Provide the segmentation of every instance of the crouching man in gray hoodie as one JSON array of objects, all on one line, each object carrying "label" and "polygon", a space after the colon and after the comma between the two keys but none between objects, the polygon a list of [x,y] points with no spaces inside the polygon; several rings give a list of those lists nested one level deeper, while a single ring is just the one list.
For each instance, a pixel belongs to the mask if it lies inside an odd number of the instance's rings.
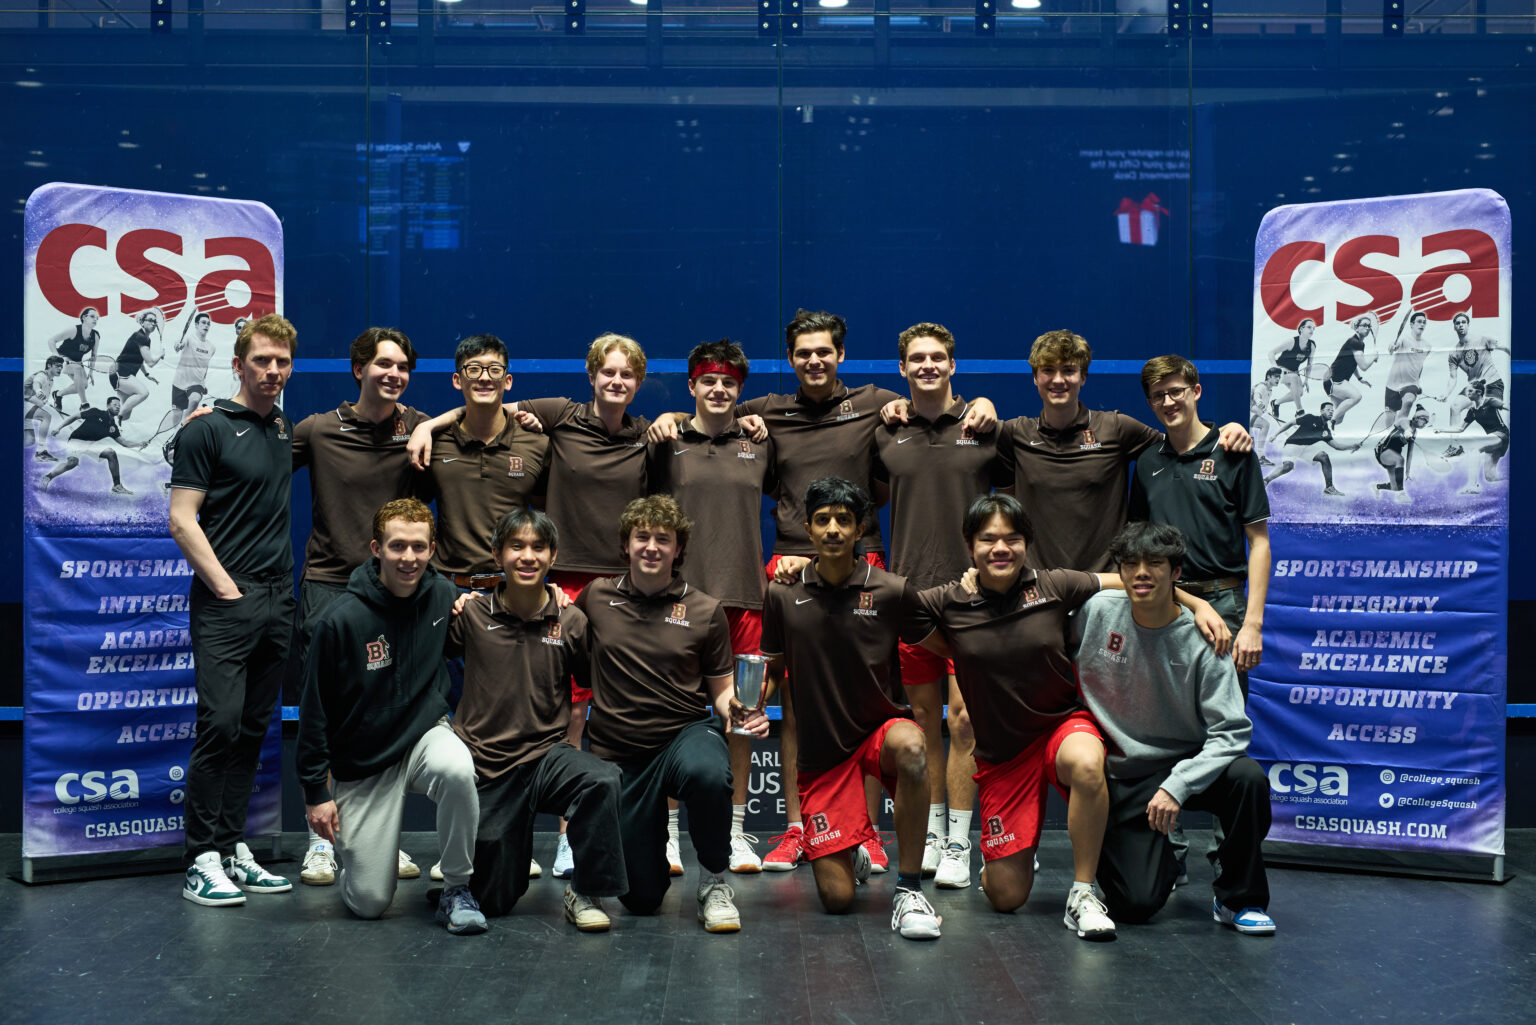
[{"label": "crouching man in gray hoodie", "polygon": [[1177,527],[1137,521],[1120,532],[1109,549],[1127,590],[1101,592],[1088,600],[1076,618],[1077,668],[1083,699],[1109,742],[1107,762],[1110,810],[1097,876],[1111,914],[1121,922],[1145,922],[1166,903],[1179,868],[1169,838],[1182,808],[1210,811],[1221,823],[1226,835],[1217,850],[1218,873],[1214,883],[1213,919],[1244,934],[1272,935],[1276,926],[1266,911],[1270,895],[1260,846],[1272,822],[1268,783],[1260,766],[1245,754],[1252,731],[1231,659],[1218,657],[1171,595],[1182,570],[1186,547]]},{"label": "crouching man in gray hoodie", "polygon": [[346,594],[329,606],[317,622],[305,662],[297,761],[310,826],[320,837],[335,844],[342,864],[340,879],[343,901],[359,918],[380,918],[392,901],[397,883],[399,834],[406,793],[424,793],[435,802],[445,888],[435,916],[453,934],[484,933],[487,923],[469,889],[479,812],[474,763],[470,751],[448,725],[448,676],[442,655],[458,590],[429,566],[436,542],[431,511],[416,499],[396,499],[375,514],[370,559],[352,573]]}]

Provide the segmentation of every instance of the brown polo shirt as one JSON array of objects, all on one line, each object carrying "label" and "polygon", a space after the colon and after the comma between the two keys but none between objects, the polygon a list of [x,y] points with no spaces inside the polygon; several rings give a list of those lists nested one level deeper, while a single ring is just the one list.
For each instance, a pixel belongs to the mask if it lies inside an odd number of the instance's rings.
[{"label": "brown polo shirt", "polygon": [[846,761],[873,732],[889,719],[912,717],[901,687],[898,639],[914,645],[932,632],[933,626],[922,617],[916,590],[902,577],[861,562],[843,585],[831,586],[819,576],[814,561],[803,568],[795,584],[770,586],[765,603],[761,650],[766,656],[783,658],[792,692],[799,738],[798,768],[801,772],[822,773]]},{"label": "brown polo shirt", "polygon": [[932,423],[911,412],[908,424],[880,425],[876,431],[876,478],[889,482],[891,538],[890,568],[920,589],[955,580],[973,565],[962,532],[965,511],[976,497],[1012,483],[1012,466],[998,453],[998,431],[977,437],[961,427],[967,404],[957,397],[951,406]]},{"label": "brown polo shirt", "polygon": [[920,592],[921,614],[928,626],[939,629],[951,649],[956,679],[974,727],[977,757],[995,764],[1010,760],[1040,736],[1053,730],[1067,714],[1081,707],[1073,665],[1066,652],[1067,616],[1100,589],[1094,574],[1068,570],[1035,571],[1026,567],[1006,595],[971,594],[955,583]]},{"label": "brown polo shirt", "polygon": [[707,716],[710,704],[705,678],[731,675],[733,666],[728,624],[722,604],[676,575],[667,590],[647,597],[633,587],[628,575],[594,580],[579,594],[576,605],[588,615],[593,698],[587,732],[592,753],[614,762],[651,758],[667,746],[681,729]]},{"label": "brown polo shirt", "polygon": [[498,520],[514,507],[527,507],[549,456],[550,441],[544,435],[521,428],[510,415],[502,431],[487,445],[464,431],[461,419],[435,436],[429,473],[438,508],[436,568],[454,574],[486,574],[496,572],[489,542]]},{"label": "brown polo shirt", "polygon": [[761,533],[762,495],[772,488],[773,441],[754,442],[735,425],[713,439],[687,424],[675,442],[663,442],[650,446],[649,486],[652,493],[668,493],[677,500],[693,524],[683,572],[688,580],[729,607],[760,610],[766,578],[763,569]]},{"label": "brown polo shirt", "polygon": [[[805,533],[804,495],[811,482],[824,476],[842,477],[870,490],[873,482],[873,443],[880,408],[900,395],[869,383],[851,390],[840,381],[830,397],[818,403],[809,400],[800,389],[794,395],[774,394],[752,399],[737,407],[738,415],[756,414],[764,418],[775,446],[776,512],[775,554],[813,555],[815,551]],[[877,526],[867,532],[862,546],[869,551],[884,552]]]},{"label": "brown polo shirt", "polygon": [[585,688],[590,683],[587,617],[573,606],[560,610],[550,588],[546,587],[546,604],[533,618],[524,620],[501,606],[504,583],[491,594],[470,599],[450,625],[446,647],[447,658],[464,657],[464,689],[452,725],[473,755],[478,778],[483,781],[494,780],[516,766],[539,759],[564,739],[570,719],[570,680]]},{"label": "brown polo shirt", "polygon": [[1162,440],[1161,432],[1119,412],[1090,410],[1080,404],[1077,416],[1065,431],[1057,431],[1036,418],[1018,417],[1000,427],[999,451],[1013,463],[1015,494],[1033,521],[1036,537],[1026,554],[1030,566],[1060,568],[1112,572],[1108,554],[1109,543],[1125,524],[1130,464],[1149,446]]},{"label": "brown polo shirt", "polygon": [[335,410],[308,416],[296,426],[292,441],[293,471],[309,467],[312,502],[312,529],[306,546],[303,579],[345,586],[352,571],[370,557],[374,513],[388,501],[422,492],[426,483],[423,475],[412,469],[405,449],[412,429],[428,418],[418,410],[398,404],[394,415],[376,423],[357,415],[353,403],[343,403]]},{"label": "brown polo shirt", "polygon": [[625,416],[619,432],[611,436],[590,402],[579,404],[566,398],[520,400],[518,406],[537,415],[550,442],[550,460],[546,483],[546,510],[559,529],[559,546],[554,569],[582,573],[622,573],[626,567],[619,539],[619,519],[627,502],[647,494],[647,449],[645,435],[650,425],[648,418]]}]

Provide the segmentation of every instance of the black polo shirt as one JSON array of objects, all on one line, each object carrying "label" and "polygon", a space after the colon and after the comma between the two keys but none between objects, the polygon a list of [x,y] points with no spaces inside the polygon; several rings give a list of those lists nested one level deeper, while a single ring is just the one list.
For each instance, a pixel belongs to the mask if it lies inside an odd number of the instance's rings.
[{"label": "black polo shirt", "polygon": [[216,400],[212,413],[187,422],[179,431],[170,486],[207,493],[199,514],[199,523],[223,569],[232,576],[265,579],[293,573],[289,506],[292,466],[292,425],[278,406],[264,416],[229,399]]},{"label": "black polo shirt", "polygon": [[1183,532],[1187,549],[1183,578],[1194,581],[1247,574],[1247,547],[1244,529],[1247,524],[1266,521],[1271,514],[1256,453],[1229,453],[1218,446],[1219,431],[1210,428],[1203,439],[1186,453],[1178,454],[1167,440],[1146,450],[1137,461],[1130,503],[1130,518],[1169,524]]}]

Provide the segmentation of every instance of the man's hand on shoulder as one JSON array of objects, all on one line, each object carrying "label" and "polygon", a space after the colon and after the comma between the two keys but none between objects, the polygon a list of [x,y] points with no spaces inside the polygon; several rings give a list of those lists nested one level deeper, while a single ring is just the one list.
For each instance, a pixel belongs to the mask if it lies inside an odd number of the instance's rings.
[{"label": "man's hand on shoulder", "polygon": [[802,556],[787,555],[780,557],[776,565],[772,582],[779,584],[792,584],[797,580],[805,566],[812,560],[808,557]]},{"label": "man's hand on shoulder", "polygon": [[910,411],[910,400],[903,398],[898,398],[887,402],[880,410],[878,414],[882,423],[888,426],[907,423]]},{"label": "man's hand on shoulder", "polygon": [[983,397],[970,401],[961,427],[974,436],[983,436],[991,434],[997,428],[998,418],[994,404],[988,399]]},{"label": "man's hand on shoulder", "polygon": [[1234,453],[1246,453],[1253,450],[1253,438],[1243,426],[1235,422],[1229,422],[1220,428],[1218,436],[1218,444],[1223,450]]}]

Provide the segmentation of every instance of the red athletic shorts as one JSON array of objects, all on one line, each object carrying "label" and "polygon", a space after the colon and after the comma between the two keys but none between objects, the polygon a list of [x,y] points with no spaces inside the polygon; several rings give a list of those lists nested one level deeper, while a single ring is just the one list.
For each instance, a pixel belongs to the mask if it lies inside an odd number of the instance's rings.
[{"label": "red athletic shorts", "polygon": [[[546,578],[549,582],[559,587],[573,603],[581,591],[592,581],[608,574],[565,571],[551,571]],[[571,700],[573,705],[591,701],[592,695],[591,689],[579,687],[573,680],[571,684]]]},{"label": "red athletic shorts", "polygon": [[758,609],[750,609],[726,606],[725,610],[730,630],[730,640],[732,655],[751,654],[759,654],[762,634],[762,611]]},{"label": "red athletic shorts", "polygon": [[954,674],[953,661],[936,655],[919,645],[910,645],[905,642],[899,642],[899,651],[901,679],[904,686],[920,685],[937,683],[942,684],[947,683],[947,677]]},{"label": "red athletic shorts", "polygon": [[982,828],[981,836],[983,860],[990,861],[1033,848],[1038,844],[1047,801],[1046,782],[1055,787],[1065,799],[1068,795],[1056,776],[1055,762],[1062,743],[1073,733],[1084,732],[1103,742],[1103,736],[1091,714],[1078,710],[1065,718],[1051,733],[1040,735],[1019,754],[1005,763],[990,764],[977,757],[977,773],[973,778],[977,782]]},{"label": "red athletic shorts", "polygon": [[820,773],[799,773],[798,783],[807,859],[811,860],[854,848],[876,834],[869,817],[864,786],[864,776],[880,778],[886,792],[895,797],[896,777],[881,775],[880,754],[886,734],[895,724],[912,721],[907,719],[893,719],[887,721],[867,738],[853,755],[834,768]]}]

